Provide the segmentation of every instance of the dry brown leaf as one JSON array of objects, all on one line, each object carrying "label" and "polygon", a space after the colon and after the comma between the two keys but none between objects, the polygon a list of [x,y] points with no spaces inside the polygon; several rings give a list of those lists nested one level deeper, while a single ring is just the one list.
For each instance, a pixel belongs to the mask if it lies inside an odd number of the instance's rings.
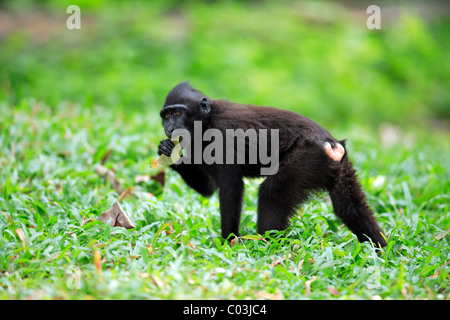
[{"label": "dry brown leaf", "polygon": [[136,175],[134,181],[137,184],[143,182],[149,182],[150,180],[154,180],[158,182],[162,185],[164,186],[165,182],[165,171],[163,170],[153,176],[147,175]]},{"label": "dry brown leaf", "polygon": [[[172,225],[172,221],[171,223],[170,221],[164,230],[167,235],[169,235],[173,233],[174,231],[174,229]],[[169,228],[169,230],[166,230],[166,228]]]},{"label": "dry brown leaf", "polygon": [[147,196],[149,198],[154,197],[154,194],[149,192],[140,193],[142,192],[138,193],[136,193],[137,198],[140,200],[147,200]]},{"label": "dry brown leaf", "polygon": [[300,272],[303,264],[304,263],[304,259],[301,259],[297,267],[297,271]]},{"label": "dry brown leaf", "polygon": [[28,300],[43,300],[45,296],[45,290],[41,289],[34,292],[25,299]]},{"label": "dry brown leaf", "polygon": [[402,296],[406,299],[408,299],[407,292],[406,286],[405,288],[404,286],[401,290],[401,292]]},{"label": "dry brown leaf", "polygon": [[151,177],[150,175],[136,175],[134,181],[137,184],[141,182],[146,182],[150,181]]},{"label": "dry brown leaf", "polygon": [[150,276],[150,274],[146,272],[141,273],[137,272],[137,275],[140,277],[146,279],[144,278],[149,278]]},{"label": "dry brown leaf", "polygon": [[160,172],[157,175],[153,176],[151,176],[151,180],[152,179],[158,182],[163,186],[165,185],[165,172],[164,170]]},{"label": "dry brown leaf", "polygon": [[71,152],[67,150],[60,150],[62,151],[58,151],[57,154],[60,157],[65,158],[71,156]]},{"label": "dry brown leaf", "polygon": [[18,236],[21,241],[24,248],[26,247],[26,237],[22,230],[20,229],[16,229],[15,232]]},{"label": "dry brown leaf", "polygon": [[96,221],[94,219],[90,218],[87,219],[83,219],[81,226],[82,224],[82,226],[86,224],[87,223]]},{"label": "dry brown leaf", "polygon": [[272,267],[277,266],[275,265],[281,264],[281,260],[278,258],[277,258],[269,265]]},{"label": "dry brown leaf", "polygon": [[121,196],[119,196],[117,201],[120,202],[128,195],[133,193],[131,192],[135,189],[133,188],[128,188],[124,190],[120,195]]},{"label": "dry brown leaf", "polygon": [[11,226],[13,225],[12,219],[11,218],[9,214],[5,212],[1,211],[0,212],[0,213],[4,214],[8,220]]},{"label": "dry brown leaf", "polygon": [[441,240],[442,239],[450,233],[450,228],[448,229],[443,233],[438,235],[437,234],[434,238],[437,240]]},{"label": "dry brown leaf", "polygon": [[338,296],[339,294],[339,292],[333,287],[331,286],[327,288],[330,293],[334,296]]},{"label": "dry brown leaf", "polygon": [[165,283],[160,279],[155,276],[151,275],[150,276],[151,280],[154,285],[156,285],[156,286],[161,288],[165,286]]},{"label": "dry brown leaf", "polygon": [[102,158],[101,161],[102,166],[107,160],[111,154],[112,154],[113,150],[109,149]]},{"label": "dry brown leaf", "polygon": [[95,169],[98,175],[99,175],[106,180],[108,180],[111,186],[118,194],[122,194],[122,185],[121,181],[117,178],[114,171],[110,170],[102,165],[98,163],[95,167]]},{"label": "dry brown leaf", "polygon": [[195,245],[192,243],[187,243],[187,246],[192,247],[190,248],[195,249]]},{"label": "dry brown leaf", "polygon": [[94,265],[99,275],[100,274],[102,273],[102,265],[101,254],[99,250],[95,250],[94,253]]},{"label": "dry brown leaf", "polygon": [[438,277],[440,270],[450,263],[450,261],[448,261],[442,265],[436,269],[436,270],[432,276],[429,277],[432,279],[436,279]]},{"label": "dry brown leaf", "polygon": [[154,251],[152,247],[147,243],[149,242],[146,242],[146,246],[147,250],[150,255],[154,253]]},{"label": "dry brown leaf", "polygon": [[316,276],[312,276],[311,279],[305,282],[305,296],[308,296],[310,294],[311,290],[311,283],[315,281],[316,280]]},{"label": "dry brown leaf", "polygon": [[281,300],[284,299],[284,296],[280,293],[275,294],[271,293],[263,292],[258,292],[257,297],[257,299],[277,300]]},{"label": "dry brown leaf", "polygon": [[[61,252],[59,252],[55,254],[46,260],[46,262],[49,262],[54,260],[58,258],[59,258],[59,257],[61,254]],[[64,255],[66,256],[70,256],[70,252],[65,252]]]},{"label": "dry brown leaf", "polygon": [[[277,258],[269,265],[272,267],[276,266],[276,265],[280,264],[284,261],[286,260],[286,255],[284,255],[281,257],[281,261],[279,258]],[[292,254],[289,254],[288,258],[290,259],[292,256]]]},{"label": "dry brown leaf", "polygon": [[107,223],[110,218],[111,220],[111,226],[119,226],[128,229],[136,228],[135,226],[128,217],[121,207],[118,202],[115,202],[112,206],[111,208],[104,212],[99,216],[98,220],[104,222],[105,224]]}]

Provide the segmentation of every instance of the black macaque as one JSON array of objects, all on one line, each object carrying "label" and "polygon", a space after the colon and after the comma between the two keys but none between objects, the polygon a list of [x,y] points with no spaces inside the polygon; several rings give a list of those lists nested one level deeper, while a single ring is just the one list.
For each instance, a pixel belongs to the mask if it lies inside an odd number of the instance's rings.
[{"label": "black macaque", "polygon": [[[267,174],[259,189],[257,232],[263,235],[270,230],[282,230],[286,228],[297,207],[313,192],[324,190],[329,192],[335,213],[357,237],[360,242],[369,240],[381,247],[387,244],[368,204],[352,164],[348,158],[344,140],[339,141],[332,137],[330,133],[312,120],[293,112],[269,107],[264,107],[234,103],[224,100],[212,100],[186,82],[182,82],[173,88],[167,96],[161,115],[166,135],[170,138],[175,129],[187,129],[190,133],[190,145],[201,143],[201,150],[205,150],[208,144],[203,141],[194,141],[194,121],[200,121],[203,132],[209,129],[217,129],[225,136],[228,129],[258,130],[266,128],[270,135],[273,129],[278,129],[278,151],[268,146],[268,152],[277,151],[278,165],[272,174]],[[187,184],[202,195],[209,197],[219,188],[222,236],[231,240],[230,233],[238,237],[244,190],[243,177],[257,177],[262,175],[260,169],[266,165],[259,156],[256,163],[199,163],[179,163],[171,165],[172,169],[179,173]],[[175,144],[169,139],[160,141],[158,153],[170,156]],[[252,144],[245,140],[245,155],[249,155]],[[224,159],[230,151],[225,147],[223,153]],[[233,152],[235,160],[237,152]]]}]

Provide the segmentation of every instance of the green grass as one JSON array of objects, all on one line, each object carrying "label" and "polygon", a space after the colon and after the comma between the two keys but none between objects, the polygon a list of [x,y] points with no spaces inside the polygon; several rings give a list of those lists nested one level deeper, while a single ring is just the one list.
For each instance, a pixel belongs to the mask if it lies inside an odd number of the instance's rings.
[{"label": "green grass", "polygon": [[[244,2],[216,1],[212,6],[196,0],[182,7],[165,1],[113,3],[78,1],[82,9],[82,31],[69,31],[64,26],[66,2],[47,0],[45,21],[40,21],[41,34],[17,28],[1,38],[0,57],[0,299],[246,299],[450,299],[449,235],[450,153],[448,84],[450,77],[448,20],[425,21],[407,10],[396,23],[383,24],[383,30],[372,32],[333,2]],[[162,168],[152,168],[158,144],[164,136],[158,113],[168,90],[179,81],[190,80],[212,97],[224,97],[237,102],[276,106],[297,111],[324,125],[339,139],[348,138],[349,153],[380,224],[388,236],[388,246],[381,250],[362,244],[335,217],[326,194],[317,194],[299,210],[287,231],[262,241],[256,233],[257,190],[260,180],[245,180],[246,188],[240,238],[233,246],[221,240],[218,196],[206,200],[188,188],[176,174],[166,170],[164,186],[155,181],[135,183],[136,175],[156,175]],[[94,169],[102,161],[131,193],[119,203],[137,227],[129,230],[96,221],[120,196]],[[6,1],[17,25],[32,12],[41,12],[35,1]]]},{"label": "green grass", "polygon": [[[106,108],[99,107],[90,111],[76,105],[53,108],[31,101],[12,109],[2,104],[0,149],[2,153],[0,181],[0,201],[2,214],[0,218],[0,297],[5,298],[95,299],[150,298],[179,299],[183,298],[250,299],[265,298],[275,299],[371,298],[377,295],[384,299],[443,299],[449,296],[449,237],[443,235],[450,227],[448,208],[450,188],[448,172],[448,144],[443,144],[440,136],[425,139],[415,135],[413,146],[380,147],[378,139],[358,127],[359,136],[350,142],[351,156],[359,170],[361,180],[380,221],[389,238],[389,246],[378,252],[368,244],[362,244],[334,217],[331,206],[324,196],[318,195],[302,208],[285,234],[281,233],[273,240],[256,240],[256,215],[257,181],[248,181],[241,229],[243,238],[233,245],[221,242],[218,198],[204,199],[187,188],[175,174],[167,172],[164,191],[154,182],[135,185],[134,176],[156,173],[151,167],[161,130],[153,133],[144,129],[150,124],[156,127],[158,120],[152,115],[128,114],[126,123],[122,113],[110,114]],[[128,229],[106,226],[95,219],[115,202],[119,195],[95,173],[94,167],[108,150],[113,150],[104,166],[114,169],[126,187],[134,187],[131,197],[127,197],[120,203],[138,228]],[[94,262],[94,251],[99,251],[102,260],[100,273]],[[18,228],[25,235],[23,244],[17,233]],[[308,293],[305,284],[313,279]]]}]

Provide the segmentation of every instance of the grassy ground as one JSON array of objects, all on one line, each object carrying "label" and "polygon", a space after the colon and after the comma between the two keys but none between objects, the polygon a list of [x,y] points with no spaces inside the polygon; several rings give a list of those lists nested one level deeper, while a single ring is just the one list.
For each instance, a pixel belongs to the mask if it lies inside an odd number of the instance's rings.
[{"label": "grassy ground", "polygon": [[[447,33],[448,25],[427,25],[415,15],[407,15],[399,29],[413,31],[408,35],[393,27],[375,36],[339,20],[331,23],[309,6],[307,18],[281,5],[274,7],[255,6],[250,14],[244,5],[226,3],[210,7],[199,4],[183,10],[145,5],[137,12],[131,7],[90,9],[82,33],[74,35],[63,29],[49,40],[21,31],[4,36],[0,56],[1,79],[0,106],[0,297],[4,299],[303,299],[450,299],[449,256],[450,137],[438,124],[447,123],[449,65],[445,57],[449,45],[439,41]],[[163,131],[157,113],[166,92],[175,82],[189,78],[213,96],[224,96],[236,101],[290,107],[326,125],[338,139],[349,138],[349,152],[389,243],[383,251],[361,243],[336,219],[326,194],[319,194],[297,211],[290,228],[267,242],[256,235],[256,205],[258,180],[247,181],[241,230],[242,238],[232,245],[221,242],[218,196],[206,200],[188,188],[176,174],[166,170],[164,185],[152,179],[138,183],[136,176],[155,176],[162,168],[151,167]],[[137,229],[113,228],[95,220],[119,198],[121,205]],[[94,170],[99,162],[114,171],[120,187],[118,192]],[[225,22],[239,21],[240,16],[248,18],[239,26],[223,27]],[[46,20],[52,28],[55,5]],[[117,12],[134,13],[129,21]],[[218,63],[224,72],[212,72]],[[23,13],[15,13],[18,24]],[[256,29],[257,21],[268,21]]]},{"label": "grassy ground", "polygon": [[[154,181],[135,184],[135,175],[151,175],[157,173],[150,167],[158,137],[147,134],[145,128],[150,124],[158,125],[154,116],[139,114],[111,114],[101,107],[89,111],[75,105],[53,109],[32,101],[13,109],[2,106],[1,172],[0,259],[0,294],[2,298],[171,298],[267,298],[271,299],[324,298],[394,298],[443,299],[449,296],[449,238],[448,195],[450,191],[448,172],[449,144],[442,144],[442,137],[434,137],[430,140],[414,136],[412,146],[399,145],[383,149],[378,141],[358,127],[359,137],[350,141],[351,154],[359,170],[361,179],[384,230],[389,234],[389,246],[378,253],[367,244],[359,244],[353,235],[337,221],[325,197],[318,196],[300,210],[286,234],[280,234],[276,241],[255,240],[257,183],[248,181],[242,224],[243,239],[231,246],[219,240],[220,224],[218,198],[204,199],[187,188],[176,175],[167,172],[164,190]],[[103,165],[115,170],[117,177],[123,180],[123,188],[132,188],[132,194],[121,201],[121,205],[136,225],[136,229],[113,228],[94,220],[117,200],[119,194],[98,176],[94,168],[110,149],[110,155]]]}]

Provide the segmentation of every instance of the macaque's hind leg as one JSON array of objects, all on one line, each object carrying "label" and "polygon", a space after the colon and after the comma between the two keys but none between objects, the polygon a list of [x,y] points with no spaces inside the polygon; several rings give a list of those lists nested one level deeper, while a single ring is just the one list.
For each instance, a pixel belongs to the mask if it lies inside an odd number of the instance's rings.
[{"label": "macaque's hind leg", "polygon": [[258,211],[257,232],[263,236],[267,230],[283,230],[288,227],[290,218],[295,212],[296,207],[307,198],[307,192],[304,192],[296,188],[291,188],[276,176],[270,176],[262,183],[259,190],[258,205]]},{"label": "macaque's hind leg", "polygon": [[324,144],[324,148],[326,153],[332,160],[336,161],[340,161],[345,154],[345,150],[343,146],[339,143],[335,143],[335,145],[333,148],[329,142],[325,142]]}]

